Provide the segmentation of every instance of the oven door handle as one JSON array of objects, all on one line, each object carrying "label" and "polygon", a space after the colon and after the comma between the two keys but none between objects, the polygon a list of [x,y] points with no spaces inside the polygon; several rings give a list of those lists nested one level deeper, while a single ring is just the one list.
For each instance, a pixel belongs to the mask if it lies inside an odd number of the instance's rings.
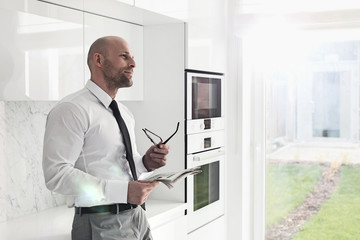
[{"label": "oven door handle", "polygon": [[224,149],[225,148],[220,148],[216,150],[211,150],[211,151],[199,154],[197,154],[193,155],[193,161],[202,161],[214,158],[221,156],[223,156],[225,152]]}]

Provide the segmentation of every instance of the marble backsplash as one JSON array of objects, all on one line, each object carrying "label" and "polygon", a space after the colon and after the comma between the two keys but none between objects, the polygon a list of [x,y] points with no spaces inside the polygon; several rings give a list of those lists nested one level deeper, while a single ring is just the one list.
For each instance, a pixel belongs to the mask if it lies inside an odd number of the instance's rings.
[{"label": "marble backsplash", "polygon": [[10,220],[18,217],[61,205],[65,204],[65,199],[61,196],[50,192],[46,187],[44,181],[42,167],[42,156],[43,138],[47,113],[54,106],[55,102],[8,101],[0,101],[0,201],[0,222]]}]

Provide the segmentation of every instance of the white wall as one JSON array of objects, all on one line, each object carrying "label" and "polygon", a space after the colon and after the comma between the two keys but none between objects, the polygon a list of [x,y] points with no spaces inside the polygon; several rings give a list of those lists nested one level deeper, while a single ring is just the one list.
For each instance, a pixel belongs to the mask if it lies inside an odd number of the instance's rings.
[{"label": "white wall", "polygon": [[[159,169],[160,172],[169,171],[177,171],[185,168],[185,143],[184,118],[185,114],[184,97],[184,56],[185,40],[184,36],[185,26],[182,22],[178,24],[157,25],[145,26],[144,31],[144,101],[128,102],[125,103],[132,111],[136,119],[136,135],[139,151],[144,153],[152,144],[144,134],[141,128],[147,128],[161,136],[164,140],[168,137],[175,131],[177,122],[181,123],[177,134],[169,141],[170,151],[166,167]],[[184,202],[184,192],[185,194],[184,182],[176,183],[176,187],[170,190],[162,184],[152,193],[151,198],[158,199],[164,199]]]}]

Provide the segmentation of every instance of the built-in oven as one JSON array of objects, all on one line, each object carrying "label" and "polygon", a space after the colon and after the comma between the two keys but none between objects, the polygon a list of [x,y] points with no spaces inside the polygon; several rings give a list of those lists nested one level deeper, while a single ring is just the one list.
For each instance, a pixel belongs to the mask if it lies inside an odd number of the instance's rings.
[{"label": "built-in oven", "polygon": [[195,70],[185,70],[186,92],[186,157],[186,167],[189,168],[200,166],[202,171],[201,173],[196,175],[187,177],[186,184],[186,197],[188,205],[187,213],[188,217],[188,233],[192,232],[221,216],[224,214],[224,184],[225,136],[224,103],[224,75],[221,73],[207,72]]},{"label": "built-in oven", "polygon": [[187,156],[187,160],[189,167],[201,166],[202,173],[187,178],[187,190],[188,208],[187,212],[188,218],[188,232],[191,232],[203,226],[221,216],[224,214],[224,156],[225,152],[223,147],[218,148],[199,153],[189,154]]}]

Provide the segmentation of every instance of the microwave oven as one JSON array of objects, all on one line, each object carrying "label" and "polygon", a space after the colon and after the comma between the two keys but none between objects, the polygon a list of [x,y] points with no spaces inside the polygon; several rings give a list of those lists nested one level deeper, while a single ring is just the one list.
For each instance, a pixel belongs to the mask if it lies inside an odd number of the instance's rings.
[{"label": "microwave oven", "polygon": [[[215,119],[222,118],[224,114],[224,74],[220,73],[203,71],[186,69],[185,71],[186,95],[186,119],[189,120]],[[210,128],[212,124],[211,122],[208,123],[204,122],[203,126],[205,130]]]}]

